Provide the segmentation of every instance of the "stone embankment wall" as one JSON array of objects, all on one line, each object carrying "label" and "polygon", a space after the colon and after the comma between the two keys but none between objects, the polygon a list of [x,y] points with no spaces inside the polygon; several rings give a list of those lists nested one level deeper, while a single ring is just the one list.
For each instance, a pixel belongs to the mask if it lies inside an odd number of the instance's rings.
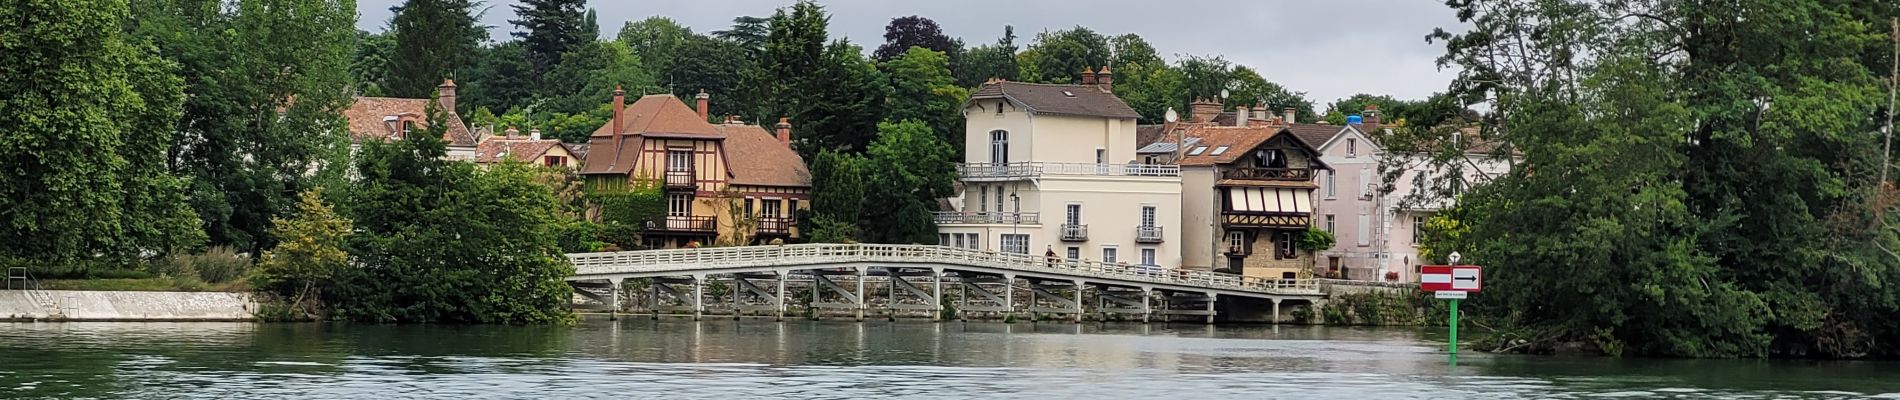
[{"label": "stone embankment wall", "polygon": [[208,292],[160,292],[114,291],[0,290],[0,321],[244,321],[255,320],[256,303],[249,293]]}]

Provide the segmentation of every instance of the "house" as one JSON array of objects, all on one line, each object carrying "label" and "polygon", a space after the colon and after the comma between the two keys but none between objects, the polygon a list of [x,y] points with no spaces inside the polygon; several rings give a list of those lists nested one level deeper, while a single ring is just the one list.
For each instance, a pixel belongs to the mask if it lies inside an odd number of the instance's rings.
[{"label": "house", "polygon": [[485,138],[477,146],[473,161],[481,165],[497,164],[509,159],[526,163],[543,165],[553,167],[577,168],[581,160],[574,150],[568,145],[556,139],[543,139],[539,130],[534,128],[528,137],[522,137],[517,129],[509,127],[503,136]]},{"label": "house", "polygon": [[976,89],[962,108],[966,121],[965,161],[959,165],[961,196],[946,202],[947,210],[936,213],[940,244],[993,251],[1042,255],[1051,252],[1068,259],[1085,259],[1116,263],[1177,267],[1181,265],[1181,179],[1178,166],[1141,163],[1136,156],[1136,112],[1112,92],[1113,74],[1104,67],[1100,72],[1086,71],[1081,84],[1037,84],[993,80]]},{"label": "house", "polygon": [[[1421,227],[1432,213],[1451,204],[1450,195],[1509,171],[1511,160],[1489,154],[1496,148],[1494,143],[1473,142],[1466,145],[1461,167],[1456,175],[1448,175],[1431,166],[1427,155],[1389,152],[1380,143],[1388,128],[1382,125],[1377,105],[1370,105],[1359,115],[1351,116],[1345,125],[1296,125],[1295,129],[1327,137],[1319,147],[1322,162],[1335,168],[1320,176],[1319,226],[1335,233],[1336,246],[1320,253],[1319,267],[1331,276],[1359,280],[1415,281],[1421,264],[1418,247],[1423,238]],[[1451,140],[1476,136],[1474,131],[1460,130]]]},{"label": "house", "polygon": [[[399,140],[410,132],[426,128],[429,118],[427,111],[431,99],[421,99],[357,96],[344,112],[352,142],[352,152],[365,140]],[[447,126],[442,138],[447,143],[447,159],[460,160],[474,160],[477,146],[487,134],[470,128],[455,110],[456,100],[456,84],[451,80],[445,80],[438,88],[434,99],[447,114]]]},{"label": "house", "polygon": [[647,247],[674,248],[692,245],[741,244],[798,239],[797,216],[810,205],[810,174],[802,158],[790,148],[791,123],[781,118],[772,131],[729,118],[719,125],[708,122],[708,94],[696,95],[696,110],[670,94],[644,95],[631,104],[625,104],[625,92],[615,89],[610,121],[591,134],[581,171],[588,191],[624,190],[637,181],[646,180],[661,185],[667,199],[667,214],[663,220],[650,222],[643,236]]},{"label": "house", "polygon": [[1184,189],[1182,195],[1184,268],[1210,269],[1275,280],[1309,277],[1314,256],[1299,246],[1308,230],[1312,230],[1317,172],[1329,170],[1312,143],[1318,138],[1289,129],[1289,124],[1266,113],[1264,107],[1238,107],[1230,114],[1219,113],[1217,102],[1204,100],[1191,103],[1189,121],[1146,127],[1148,144],[1138,151],[1143,157],[1180,165]]}]

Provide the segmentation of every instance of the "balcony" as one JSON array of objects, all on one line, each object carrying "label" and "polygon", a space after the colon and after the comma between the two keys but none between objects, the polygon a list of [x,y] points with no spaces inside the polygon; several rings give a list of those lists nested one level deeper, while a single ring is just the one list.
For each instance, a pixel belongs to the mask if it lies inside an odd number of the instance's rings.
[{"label": "balcony", "polygon": [[1085,224],[1063,224],[1061,228],[1061,241],[1088,241],[1088,226]]},{"label": "balcony", "polygon": [[1159,243],[1163,242],[1163,229],[1159,226],[1149,226],[1145,225],[1136,227],[1135,243]]},{"label": "balcony", "polygon": [[1251,255],[1251,248],[1244,243],[1236,243],[1230,242],[1225,246],[1226,250],[1225,254],[1231,256],[1241,256],[1243,257]]},{"label": "balcony", "polygon": [[1004,224],[1039,225],[1039,213],[1035,212],[963,212],[950,211],[933,213],[937,224]]},{"label": "balcony", "polygon": [[790,236],[791,230],[796,224],[795,219],[788,217],[759,217],[757,220],[757,226],[756,231],[758,235],[769,236]]},{"label": "balcony", "polygon": [[692,189],[696,188],[694,171],[688,170],[681,171],[677,170],[669,170],[664,172],[664,184],[666,189]]},{"label": "balcony", "polygon": [[1231,180],[1292,181],[1311,181],[1313,177],[1313,170],[1304,168],[1248,168],[1238,168],[1222,171],[1222,179]]},{"label": "balcony", "polygon": [[709,216],[666,216],[662,225],[650,221],[647,225],[648,230],[657,231],[683,233],[716,233],[717,225],[715,217]]},{"label": "balcony", "polygon": [[1116,164],[1070,163],[1018,162],[1016,163],[977,163],[959,164],[957,167],[959,175],[964,181],[998,181],[1021,180],[1047,176],[1125,176],[1148,177],[1180,177],[1180,168],[1175,165],[1151,164]]}]

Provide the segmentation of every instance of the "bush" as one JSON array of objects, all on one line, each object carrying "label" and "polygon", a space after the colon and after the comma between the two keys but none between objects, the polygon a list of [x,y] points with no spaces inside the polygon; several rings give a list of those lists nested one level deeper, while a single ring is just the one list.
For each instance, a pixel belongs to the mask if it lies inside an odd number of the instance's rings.
[{"label": "bush", "polygon": [[250,260],[236,252],[232,247],[220,246],[210,248],[203,252],[194,254],[175,254],[148,264],[148,271],[153,275],[174,278],[192,277],[209,283],[221,283],[233,281],[247,274],[251,266]]}]

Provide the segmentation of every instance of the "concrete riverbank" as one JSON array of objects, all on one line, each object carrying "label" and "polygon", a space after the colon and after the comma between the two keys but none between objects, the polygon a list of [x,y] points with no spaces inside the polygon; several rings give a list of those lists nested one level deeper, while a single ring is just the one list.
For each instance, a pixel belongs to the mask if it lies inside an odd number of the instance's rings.
[{"label": "concrete riverbank", "polygon": [[0,290],[0,321],[255,321],[256,303],[249,293],[211,292],[76,291],[44,290]]}]

